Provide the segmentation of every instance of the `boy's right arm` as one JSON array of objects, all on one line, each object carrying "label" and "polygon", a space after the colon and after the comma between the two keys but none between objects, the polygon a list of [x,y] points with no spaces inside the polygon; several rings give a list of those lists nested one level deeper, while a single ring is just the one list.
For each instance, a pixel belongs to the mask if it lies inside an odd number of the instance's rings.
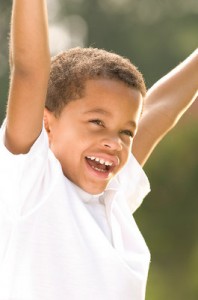
[{"label": "boy's right arm", "polygon": [[11,67],[10,86],[9,96],[7,110],[7,118],[6,129],[5,144],[9,151],[15,154],[23,153],[27,153],[32,145],[39,135],[42,128],[43,116],[50,66],[50,59],[48,39],[47,10],[45,0],[14,0],[13,5],[11,25],[10,50],[10,63]]}]

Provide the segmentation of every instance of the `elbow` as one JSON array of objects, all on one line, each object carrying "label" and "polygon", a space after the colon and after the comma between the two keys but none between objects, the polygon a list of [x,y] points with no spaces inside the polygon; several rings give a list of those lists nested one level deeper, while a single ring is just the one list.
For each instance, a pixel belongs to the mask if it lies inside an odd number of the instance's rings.
[{"label": "elbow", "polygon": [[17,60],[12,60],[14,59],[10,60],[11,78],[14,77],[22,78],[23,80],[30,79],[38,81],[48,80],[50,72],[50,60],[48,60],[42,61],[42,64],[32,63],[30,60],[28,63],[24,63]]},{"label": "elbow", "polygon": [[49,51],[48,49],[40,53],[36,53],[32,54],[31,51],[19,51],[19,48],[17,52],[18,53],[10,53],[10,63],[11,75],[13,74],[11,73],[17,74],[24,78],[29,77],[34,77],[34,75],[37,79],[41,77],[48,77],[50,72],[51,62]]}]

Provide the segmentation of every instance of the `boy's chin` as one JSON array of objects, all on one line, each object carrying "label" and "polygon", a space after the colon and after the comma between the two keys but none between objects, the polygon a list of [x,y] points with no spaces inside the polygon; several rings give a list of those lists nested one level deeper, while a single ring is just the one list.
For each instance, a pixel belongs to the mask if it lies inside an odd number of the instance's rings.
[{"label": "boy's chin", "polygon": [[67,175],[69,174],[64,174],[70,181],[82,190],[92,195],[98,195],[103,193],[108,185],[110,181],[110,179],[102,182],[97,180],[91,180],[87,178],[82,180],[80,179],[76,180],[76,177],[75,180],[70,176]]},{"label": "boy's chin", "polygon": [[90,194],[95,195],[102,194],[105,190],[108,184],[108,181],[106,184],[100,185],[94,185],[92,184],[79,186],[81,189]]},{"label": "boy's chin", "polygon": [[82,187],[83,190],[88,193],[93,195],[97,195],[103,193],[106,187],[106,186],[102,187],[93,187],[95,188],[91,187]]}]

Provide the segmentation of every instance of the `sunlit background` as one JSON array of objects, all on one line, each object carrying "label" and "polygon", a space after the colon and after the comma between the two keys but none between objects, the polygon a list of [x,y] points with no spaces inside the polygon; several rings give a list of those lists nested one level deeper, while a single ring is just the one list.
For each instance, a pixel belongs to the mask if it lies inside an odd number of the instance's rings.
[{"label": "sunlit background", "polygon": [[[145,200],[143,205],[134,215],[152,253],[152,258],[148,283],[146,300],[198,300],[198,294],[198,159],[198,100],[178,125],[164,140],[154,152],[145,169],[150,179],[152,192]],[[131,59],[144,74],[148,88],[156,81],[184,59],[198,46],[198,0],[48,0],[50,48],[52,56],[69,48],[77,46],[93,46],[116,52]],[[4,119],[9,80],[8,55],[9,23],[12,1],[6,0],[1,0],[0,7],[0,121]]]}]

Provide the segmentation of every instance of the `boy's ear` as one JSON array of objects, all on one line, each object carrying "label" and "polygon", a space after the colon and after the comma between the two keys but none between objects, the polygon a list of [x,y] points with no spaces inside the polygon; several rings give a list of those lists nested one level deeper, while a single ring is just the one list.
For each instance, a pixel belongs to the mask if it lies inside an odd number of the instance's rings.
[{"label": "boy's ear", "polygon": [[52,122],[52,118],[53,118],[52,114],[49,110],[45,108],[44,111],[44,118],[43,116],[44,126],[46,131],[48,135],[49,143],[51,142],[52,134],[51,126]]}]

